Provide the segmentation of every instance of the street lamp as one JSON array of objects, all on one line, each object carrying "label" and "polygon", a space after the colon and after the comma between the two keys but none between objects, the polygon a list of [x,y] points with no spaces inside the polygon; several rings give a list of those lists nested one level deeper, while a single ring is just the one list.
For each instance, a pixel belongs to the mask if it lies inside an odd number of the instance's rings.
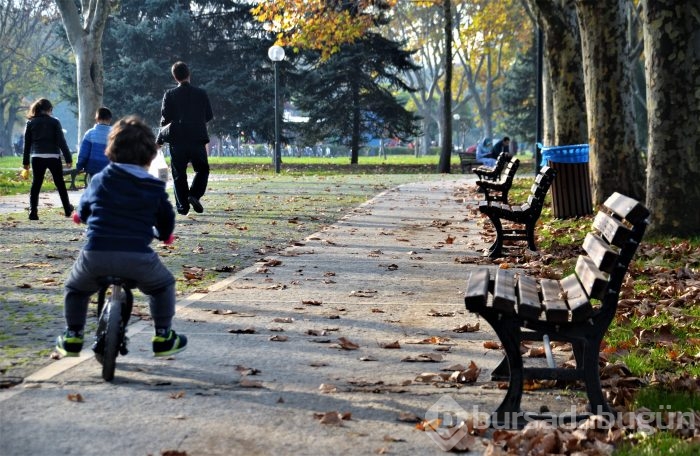
[{"label": "street lamp", "polygon": [[275,173],[280,173],[281,163],[280,134],[280,128],[279,124],[280,120],[280,112],[278,91],[279,85],[279,81],[277,69],[277,63],[281,61],[285,58],[285,50],[280,46],[274,45],[268,49],[268,56],[273,63],[274,69],[274,74],[275,120],[275,134],[274,157]]},{"label": "street lamp", "polygon": [[464,145],[466,133],[462,123],[460,122],[461,116],[457,113],[453,114],[453,118],[457,124],[457,145],[460,150],[464,152]]}]

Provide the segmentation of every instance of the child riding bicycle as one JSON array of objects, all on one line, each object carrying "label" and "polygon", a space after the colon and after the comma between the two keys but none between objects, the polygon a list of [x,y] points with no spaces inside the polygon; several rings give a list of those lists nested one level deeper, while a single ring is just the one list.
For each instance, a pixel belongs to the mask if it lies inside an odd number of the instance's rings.
[{"label": "child riding bicycle", "polygon": [[110,276],[132,281],[149,299],[150,314],[154,322],[155,334],[152,339],[152,348],[155,356],[169,356],[186,349],[187,339],[170,328],[175,311],[175,279],[149,245],[154,236],[154,226],[159,240],[171,241],[176,216],[165,189],[165,183],[149,174],[147,170],[157,151],[154,135],[150,128],[135,115],[118,120],[110,132],[105,152],[111,163],[102,171],[94,175],[82,196],[73,216],[74,221],[87,223],[87,243],[82,249],[71,270],[65,285],[64,311],[67,327],[64,333],[57,338],[56,349],[62,356],[78,356],[83,346],[86,317],[90,297],[101,288],[99,279]]}]

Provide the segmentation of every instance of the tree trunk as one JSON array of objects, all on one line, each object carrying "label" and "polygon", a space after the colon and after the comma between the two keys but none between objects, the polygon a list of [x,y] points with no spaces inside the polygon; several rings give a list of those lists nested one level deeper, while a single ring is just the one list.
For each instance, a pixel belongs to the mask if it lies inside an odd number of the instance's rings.
[{"label": "tree trunk", "polygon": [[80,141],[87,130],[92,126],[96,112],[103,102],[103,91],[104,79],[102,49],[102,38],[110,7],[110,0],[82,0],[83,7],[80,12],[73,0],[55,0],[61,14],[65,30],[76,59],[78,106],[79,117],[78,122],[78,140]]},{"label": "tree trunk", "polygon": [[644,180],[642,158],[636,145],[629,61],[626,55],[626,43],[625,0],[598,2],[587,0],[576,0],[582,46],[588,126],[588,142],[590,146],[590,164],[593,204],[600,204],[616,190],[636,199],[644,199]]},{"label": "tree trunk", "polygon": [[700,5],[690,1],[680,8],[676,0],[647,0],[643,3],[642,20],[643,24],[649,136],[648,149],[646,206],[651,210],[651,231],[658,234],[685,236],[700,233],[700,171],[700,55],[698,51],[700,40]]},{"label": "tree trunk", "polygon": [[451,0],[443,0],[444,29],[445,41],[445,78],[443,98],[443,116],[441,142],[441,152],[438,167],[438,173],[450,173],[451,156],[452,148],[452,92],[451,88],[452,82],[452,31],[452,23]]},{"label": "tree trunk", "polygon": [[575,10],[571,4],[557,0],[527,0],[531,10],[535,12],[538,23],[544,34],[544,56],[546,60],[547,73],[549,80],[547,86],[552,97],[553,108],[552,115],[553,141],[544,145],[564,145],[585,143],[587,138],[585,108],[585,98],[583,74],[581,67],[581,46]]}]

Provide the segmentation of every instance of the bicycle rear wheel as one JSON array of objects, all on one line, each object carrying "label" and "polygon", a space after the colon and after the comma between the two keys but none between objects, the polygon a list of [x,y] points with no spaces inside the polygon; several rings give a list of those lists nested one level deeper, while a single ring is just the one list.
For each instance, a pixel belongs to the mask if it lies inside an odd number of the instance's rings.
[{"label": "bicycle rear wheel", "polygon": [[121,343],[121,334],[122,308],[124,297],[124,292],[120,286],[113,286],[113,291],[106,308],[106,321],[107,325],[104,342],[104,352],[102,362],[102,376],[105,381],[109,381],[113,380],[116,366],[116,358],[118,354]]}]

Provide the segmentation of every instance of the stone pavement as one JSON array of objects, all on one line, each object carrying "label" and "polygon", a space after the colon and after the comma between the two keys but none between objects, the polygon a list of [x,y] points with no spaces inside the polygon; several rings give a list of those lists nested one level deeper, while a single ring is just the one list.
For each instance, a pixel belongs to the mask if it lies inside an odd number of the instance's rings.
[{"label": "stone pavement", "polygon": [[[153,358],[150,351],[151,324],[139,321],[129,327],[131,353],[118,359],[115,381],[105,384],[89,348],[78,358],[64,358],[27,378],[23,384],[0,392],[0,446],[2,455],[159,455],[174,449],[184,455],[443,454],[430,433],[419,431],[407,416],[433,417],[439,405],[453,400],[467,411],[491,412],[505,395],[489,379],[502,354],[484,348],[483,342],[497,339],[485,321],[478,332],[457,333],[452,329],[479,321],[464,310],[461,295],[468,265],[455,260],[463,256],[479,256],[485,245],[475,218],[468,218],[463,199],[455,195],[455,188],[470,182],[466,176],[446,176],[439,181],[404,185],[382,193],[333,225],[300,243],[201,292],[179,301],[174,328],[190,337],[190,348],[173,359]],[[426,372],[437,372],[457,363],[468,366],[471,360],[483,371],[475,384],[418,382],[417,377]],[[556,399],[546,393],[531,394],[523,401],[536,409],[543,403],[555,411]],[[333,425],[335,413],[350,414],[349,418]],[[475,454],[484,450],[477,441]]]}]

